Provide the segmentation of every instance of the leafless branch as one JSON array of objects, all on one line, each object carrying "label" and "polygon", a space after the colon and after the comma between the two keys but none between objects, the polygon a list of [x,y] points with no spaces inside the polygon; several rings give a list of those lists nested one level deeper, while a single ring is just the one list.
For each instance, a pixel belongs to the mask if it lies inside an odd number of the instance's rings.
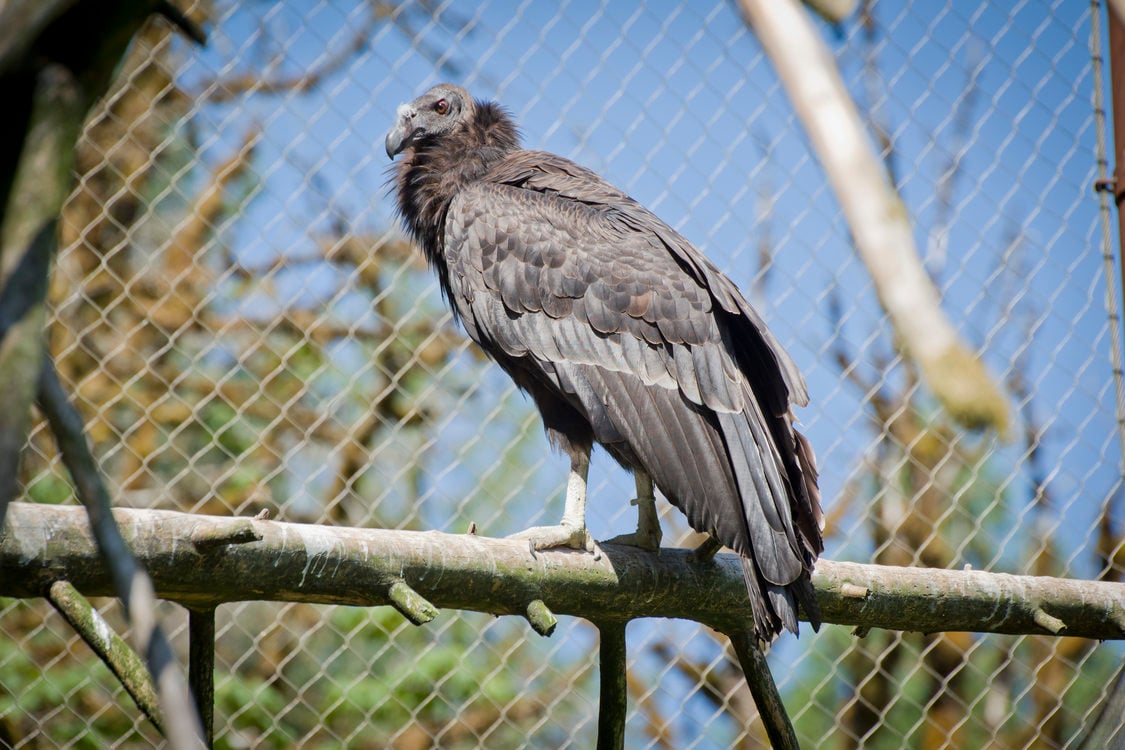
[{"label": "leafless branch", "polygon": [[897,332],[900,343],[917,362],[930,389],[959,423],[974,427],[990,427],[1006,434],[1009,419],[1007,400],[979,360],[961,340],[941,308],[939,292],[925,270],[917,252],[907,211],[870,143],[855,106],[847,92],[830,53],[796,0],[740,0],[739,4],[777,70],[832,185],[849,224],[856,247],[870,274],[881,302]]},{"label": "leafless branch", "polygon": [[346,43],[338,46],[336,51],[316,66],[289,76],[265,77],[260,70],[206,81],[197,87],[198,95],[194,98],[204,98],[213,103],[226,102],[247,94],[303,93],[314,89],[328,77],[339,71],[355,55],[362,51],[369,43],[377,24],[391,15],[392,8],[384,2],[370,2],[371,9],[362,23],[356,26]]}]

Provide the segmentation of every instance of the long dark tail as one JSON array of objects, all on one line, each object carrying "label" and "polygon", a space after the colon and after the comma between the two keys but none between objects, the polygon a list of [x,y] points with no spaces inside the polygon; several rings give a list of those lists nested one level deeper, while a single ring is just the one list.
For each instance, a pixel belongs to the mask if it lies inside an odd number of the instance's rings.
[{"label": "long dark tail", "polygon": [[766,420],[753,403],[743,414],[718,414],[718,420],[731,463],[749,536],[747,545],[736,549],[742,557],[743,572],[759,639],[767,643],[783,629],[798,633],[798,609],[804,610],[815,631],[820,626],[820,614],[810,576],[816,559],[823,547],[820,529],[821,518],[815,461],[809,442],[793,428],[787,416]]}]

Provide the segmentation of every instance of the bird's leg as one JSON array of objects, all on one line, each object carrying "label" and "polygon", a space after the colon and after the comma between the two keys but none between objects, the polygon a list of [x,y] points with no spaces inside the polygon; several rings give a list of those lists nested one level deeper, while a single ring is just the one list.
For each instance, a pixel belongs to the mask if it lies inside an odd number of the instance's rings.
[{"label": "bird's leg", "polygon": [[694,549],[691,554],[696,561],[703,562],[710,562],[723,545],[714,536],[708,535],[707,538]]},{"label": "bird's leg", "polygon": [[651,476],[642,470],[636,468],[634,475],[637,497],[631,502],[638,507],[638,525],[635,532],[618,536],[606,541],[607,544],[622,544],[640,547],[653,552],[658,552],[662,536],[661,529],[655,503],[654,486]]},{"label": "bird's leg", "polygon": [[533,527],[512,535],[507,538],[528,540],[532,551],[560,547],[567,547],[594,552],[593,541],[589,535],[585,523],[585,514],[587,481],[590,459],[590,448],[583,451],[576,451],[571,457],[571,467],[568,479],[563,516],[559,525]]}]

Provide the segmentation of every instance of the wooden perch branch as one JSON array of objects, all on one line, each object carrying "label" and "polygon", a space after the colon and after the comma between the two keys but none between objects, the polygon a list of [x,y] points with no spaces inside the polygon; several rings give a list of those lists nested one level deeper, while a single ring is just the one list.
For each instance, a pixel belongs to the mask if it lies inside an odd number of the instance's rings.
[{"label": "wooden perch branch", "polygon": [[[248,519],[201,516],[169,511],[117,509],[113,513],[137,560],[150,571],[158,596],[198,609],[232,601],[267,600],[376,606],[392,604],[392,587],[400,582],[440,609],[461,609],[525,617],[532,602],[540,599],[555,613],[582,617],[598,623],[644,617],[694,619],[726,633],[743,629],[751,617],[738,557],[719,553],[712,562],[697,562],[688,550],[664,549],[657,557],[635,548],[606,544],[601,556],[569,551],[540,552],[533,558],[524,543],[469,535],[350,528],[250,520],[259,540],[201,549],[191,542],[198,526],[244,528]],[[857,564],[819,560],[813,579],[824,621],[859,627],[928,632],[957,631],[1051,635],[1056,622],[1042,618],[1041,611],[1065,625],[1066,635],[1098,639],[1125,639],[1125,584],[991,573]],[[41,597],[55,580],[67,580],[88,597],[113,594],[112,582],[94,543],[84,511],[77,507],[13,503],[0,545],[0,596]],[[231,532],[231,539],[245,539],[245,532]]]},{"label": "wooden perch branch", "polygon": [[132,649],[108,624],[97,610],[68,582],[60,580],[51,585],[46,596],[59,612],[116,676],[137,705],[162,733],[164,728],[159,702],[145,664]]}]

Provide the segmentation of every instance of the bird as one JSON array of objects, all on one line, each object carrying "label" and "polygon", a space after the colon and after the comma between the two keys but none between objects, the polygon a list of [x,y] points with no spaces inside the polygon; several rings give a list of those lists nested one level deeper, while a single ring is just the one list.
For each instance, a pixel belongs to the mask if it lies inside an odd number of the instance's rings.
[{"label": "bird", "polygon": [[740,556],[757,641],[769,644],[784,630],[798,633],[798,608],[816,629],[821,621],[810,576],[823,547],[823,521],[813,447],[796,428],[793,407],[808,405],[808,389],[796,365],[734,283],[694,245],[634,199],[588,168],[549,152],[524,149],[513,116],[497,102],[476,99],[463,87],[443,82],[399,107],[385,141],[399,220],[437,274],[441,292],[468,335],[535,403],[550,443],[570,460],[562,522],[518,533],[534,551],[558,547],[594,549],[585,521],[586,486],[592,448],[598,444],[635,477],[638,530],[611,540],[658,551],[661,539],[654,487],[686,515],[690,527],[709,536],[696,552],[703,558],[725,545]]}]

